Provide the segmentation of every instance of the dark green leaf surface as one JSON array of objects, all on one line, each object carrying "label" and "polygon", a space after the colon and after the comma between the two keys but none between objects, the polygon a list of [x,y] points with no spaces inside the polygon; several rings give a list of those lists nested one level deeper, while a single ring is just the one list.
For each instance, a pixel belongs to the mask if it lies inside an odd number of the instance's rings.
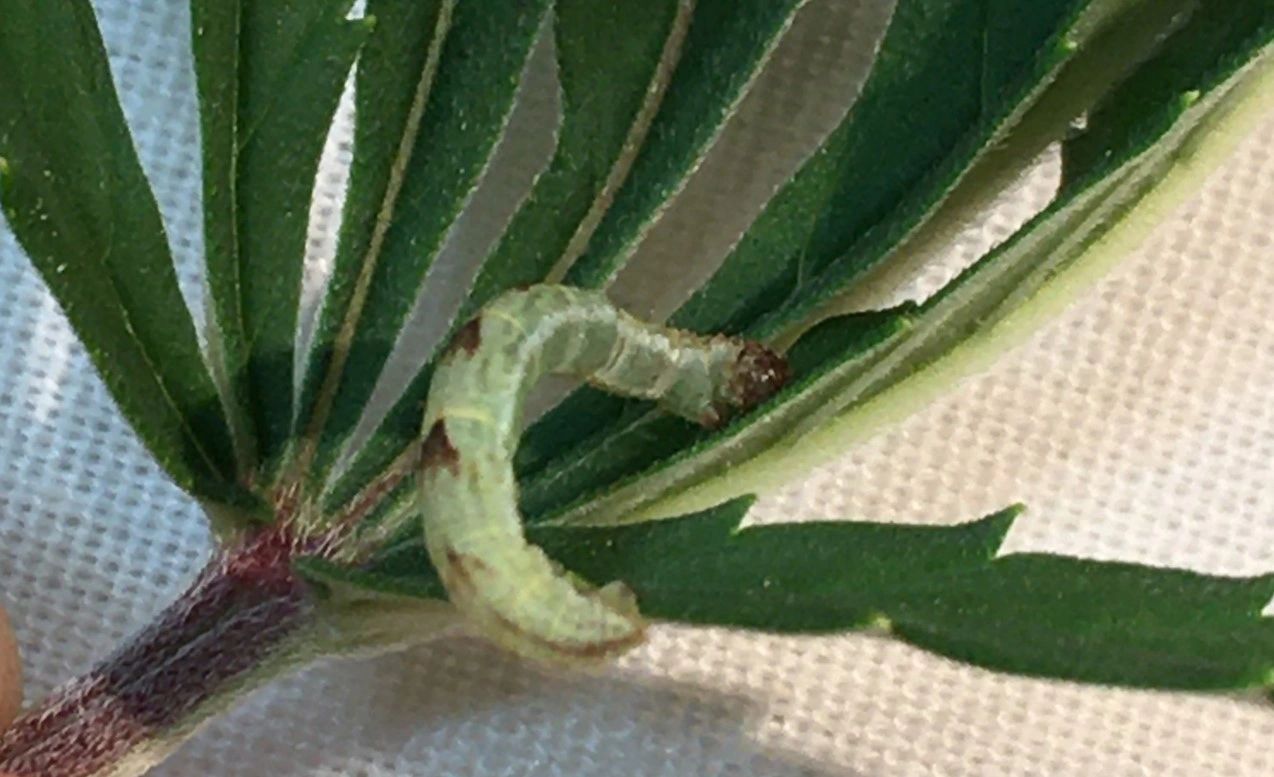
[{"label": "dark green leaf surface", "polygon": [[[578,285],[601,285],[626,260],[639,237],[681,187],[707,151],[804,0],[697,0],[676,68],[637,159],[567,280]],[[607,62],[607,70],[623,68],[627,91],[601,97],[582,79],[569,74],[589,72],[596,57],[607,55],[603,42],[607,28],[616,32],[630,15],[651,17],[634,24],[633,39],[613,52],[628,51],[648,57],[654,55],[659,8],[670,14],[671,4],[639,4],[601,19],[599,30],[593,30],[591,2],[564,3],[560,11],[559,47],[564,93],[563,145],[554,162],[565,177],[558,181],[552,168],[542,177],[532,198],[515,219],[474,290],[476,303],[499,292],[504,285],[539,279],[562,257],[557,245],[575,235],[577,220],[543,221],[553,202],[559,216],[585,209],[586,181],[597,192],[615,163],[615,141],[628,133],[636,94],[633,90],[655,61]],[[428,390],[428,369],[416,378],[371,438],[332,495],[331,503],[340,503],[400,453],[418,435],[419,407]],[[572,118],[572,100],[578,100],[579,112]]]},{"label": "dark green leaf surface", "polygon": [[0,184],[7,221],[58,301],[119,407],[159,463],[179,485],[206,500],[236,500],[234,454],[221,403],[199,349],[194,328],[180,292],[159,212],[136,155],[117,97],[91,6],[87,0],[67,0],[55,3],[0,0]]},{"label": "dark green leaf surface", "polygon": [[310,426],[321,426],[328,408],[318,405],[320,394],[330,395],[339,374],[343,369],[344,349],[360,316],[368,282],[378,263],[386,229],[396,214],[404,177],[410,164],[442,48],[451,22],[454,0],[370,0],[366,11],[376,22],[359,62],[356,81],[355,155],[352,163],[336,257],[309,353],[293,434],[317,434]]},{"label": "dark green leaf surface", "polygon": [[[1057,23],[1046,28],[1036,20],[1024,26],[1042,33],[1036,47],[1021,49],[1021,40],[1012,40],[997,57],[988,53],[986,65],[1017,63],[1017,71],[1001,73],[999,81],[1015,87],[988,94],[988,84],[998,81],[987,71],[983,75],[984,111],[916,183],[898,192],[899,198],[863,229],[844,230],[858,206],[858,184],[838,185],[838,194],[832,197],[797,259],[799,287],[761,302],[757,309],[769,312],[748,328],[753,335],[768,339],[798,327],[841,296],[866,274],[891,258],[935,216],[971,171],[1015,140],[1028,143],[1031,154],[1041,151],[1049,141],[1060,139],[1075,118],[1157,45],[1158,41],[1198,4],[1198,0],[1163,0],[1154,4],[1119,0],[1087,0],[1083,2],[1033,4],[1029,17],[1041,11]],[[1006,185],[1016,170],[1008,176],[973,182],[982,185]],[[987,34],[1014,35],[998,23],[988,23]],[[1030,162],[1029,154],[1018,157],[1016,169]],[[964,197],[975,198],[981,193],[963,191]],[[998,48],[989,39],[988,52]]]},{"label": "dark green leaf surface", "polygon": [[571,570],[598,584],[621,579],[636,592],[644,614],[655,619],[706,625],[720,625],[789,633],[832,632],[867,626],[892,609],[898,596],[928,579],[988,563],[1019,510],[1011,509],[978,522],[955,527],[917,526],[839,522],[818,522],[738,528],[752,500],[741,499],[697,516],[612,529],[542,529],[533,533],[536,543]]},{"label": "dark green leaf surface", "polygon": [[942,579],[940,585],[912,593],[888,612],[894,634],[923,648],[995,670],[1088,682],[1142,687],[1205,690],[1259,687],[1274,682],[1274,619],[1260,616],[1274,594],[1274,575],[1251,578],[1215,577],[1184,571],[1035,554],[1008,555],[984,567],[972,567]]},{"label": "dark green leaf surface", "polygon": [[697,0],[691,25],[674,78],[629,177],[591,239],[587,251],[571,268],[566,281],[585,287],[602,287],[611,281],[673,197],[681,191],[687,179],[706,154],[805,0]]},{"label": "dark green leaf surface", "polygon": [[[691,4],[684,0],[619,5],[605,0],[559,0],[555,8],[555,36],[563,115],[554,156],[489,257],[484,262],[457,320],[463,320],[504,290],[543,281],[582,238],[586,239],[590,221],[601,215],[632,161],[630,157],[644,137],[652,114],[662,98],[664,84],[679,55]],[[417,434],[419,407],[428,390],[431,372],[427,366],[411,383],[366,452],[355,461],[348,482],[360,483],[363,473],[377,471],[393,459],[403,441]],[[339,488],[333,501],[340,503],[348,491]]]},{"label": "dark green leaf surface", "polygon": [[[671,318],[674,325],[700,331],[744,331],[763,312],[790,297],[796,284],[812,275],[856,239],[897,213],[909,196],[929,209],[1025,97],[1053,76],[1064,59],[1056,39],[1073,24],[1080,2],[1057,0],[1017,8],[1001,18],[1002,4],[975,0],[902,0],[897,6],[870,76],[851,112],[769,204],[711,280]],[[645,445],[645,422],[638,421],[649,408],[608,398],[583,388],[530,429],[519,453],[519,471],[525,476],[537,475],[557,457],[565,468],[592,466],[582,461],[595,450],[615,462],[606,472],[629,475],[677,447]],[[606,482],[595,479],[571,492],[572,500]]]},{"label": "dark green leaf surface", "polygon": [[1161,136],[1178,117],[1183,106],[1178,98],[1183,94],[1209,85],[1209,78],[1246,58],[1245,54],[1264,35],[1268,37],[1274,6],[1267,2],[1207,3],[1192,15],[1189,22],[1168,39],[1157,55],[1110,92],[1088,115],[1083,131],[1068,139],[1063,145],[1065,187],[1083,183],[1085,178],[1102,170],[1116,152],[1144,144],[1144,138]]},{"label": "dark green leaf surface", "polygon": [[[548,0],[474,0],[457,4],[405,173],[395,213],[372,271],[366,299],[319,446],[314,475],[322,478],[361,416],[390,350],[413,306],[427,271],[443,246],[448,231],[476,188],[507,122],[525,64],[549,6]],[[378,434],[371,446],[394,445],[380,438],[402,431],[406,438],[397,450],[418,434],[418,407],[414,407],[408,428]]]},{"label": "dark green leaf surface", "polygon": [[293,365],[308,217],[320,157],[343,86],[370,24],[345,20],[353,0],[192,0],[192,29],[204,155],[204,195],[207,267],[215,336],[236,406],[240,436],[255,433],[257,452],[263,461],[277,457],[289,440],[293,411]]},{"label": "dark green leaf surface", "polygon": [[[694,515],[616,528],[530,527],[528,537],[567,568],[597,585],[620,579],[636,593],[642,613],[655,620],[786,633],[827,633],[874,626],[931,651],[981,666],[1028,675],[1141,687],[1200,689],[1243,688],[1270,684],[1274,664],[1274,620],[1260,615],[1274,593],[1274,575],[1251,578],[1214,577],[1187,571],[1037,554],[994,555],[1021,508],[1011,508],[976,522],[952,526],[924,526],[851,522],[816,522],[739,528],[752,500],[743,498]],[[418,536],[399,543],[360,570],[311,559],[302,560],[298,568],[310,579],[331,591],[442,599],[446,595]]]},{"label": "dark green leaf surface", "polygon": [[[845,119],[770,202],[714,276],[673,319],[677,325],[704,331],[744,329],[759,315],[790,298],[870,232],[889,235],[888,244],[895,244],[936,204],[1030,96],[1051,79],[1072,53],[1060,43],[1089,2],[1062,0],[1029,3],[976,0],[900,0],[867,83]],[[884,252],[879,250],[854,261],[856,273],[879,261]]]},{"label": "dark green leaf surface", "polygon": [[[786,393],[767,411],[775,419],[757,417],[710,441],[679,450],[672,443],[661,448],[644,433],[652,421],[629,409],[619,423],[596,422],[606,430],[550,460],[528,478],[528,493],[543,491],[545,478],[570,485],[544,501],[528,505],[528,513],[553,515],[574,500],[576,506],[564,520],[614,520],[624,513],[656,501],[658,493],[669,493],[726,473],[752,455],[775,446],[781,439],[795,445],[802,435],[818,428],[852,405],[862,403],[916,372],[1022,303],[1068,260],[1084,251],[1166,170],[1161,160],[1148,160],[1127,188],[1113,176],[1107,185],[1119,193],[1112,199],[1098,192],[1072,203],[1060,203],[1037,223],[1045,224],[1036,235],[1016,242],[1004,257],[988,260],[918,312],[914,327],[897,334],[893,348],[882,348],[879,359],[862,361],[850,368],[825,366],[826,379]],[[1060,88],[1091,89],[1088,58],[1075,59],[1076,72],[1056,81]],[[570,426],[570,419],[552,412],[539,427]],[[1050,95],[1041,102],[1042,109],[1055,110],[1055,103],[1069,104]],[[1060,46],[1052,35],[1042,44],[1050,51]],[[543,433],[533,427],[527,438],[530,443]],[[1085,26],[1082,19],[1068,19],[1069,27]],[[907,20],[900,5],[894,24]],[[642,469],[662,456],[667,458],[647,470]],[[776,418],[786,423],[784,430],[776,428]],[[1116,158],[1127,160],[1133,149]],[[1105,68],[1104,58],[1094,60]]]},{"label": "dark green leaf surface", "polygon": [[471,313],[507,289],[544,281],[578,240],[587,240],[590,219],[602,216],[642,141],[678,58],[693,4],[687,0],[657,0],[653,2],[618,4],[608,0],[558,0],[555,9],[555,35],[563,116],[554,157],[479,273],[465,308]]},{"label": "dark green leaf surface", "polygon": [[[1165,90],[1162,103],[1147,109],[1144,135],[1109,135],[1123,140],[1098,154],[1103,163],[998,248],[925,303],[913,316],[913,326],[898,334],[887,355],[836,388],[825,403],[792,422],[779,445],[767,442],[747,467],[722,467],[721,460],[737,461],[750,437],[736,437],[725,450],[704,446],[679,453],[617,487],[611,486],[561,519],[579,521],[616,520],[651,502],[655,493],[682,493],[697,480],[717,479],[716,486],[685,501],[714,503],[727,494],[758,488],[759,471],[777,472],[774,461],[817,435],[846,434],[854,427],[871,427],[874,418],[896,417],[957,377],[983,365],[1043,320],[1030,315],[1032,308],[1050,309],[1050,290],[1064,298],[1075,285],[1052,281],[1079,261],[1087,278],[1125,253],[1105,241],[1174,168],[1180,158],[1207,137],[1215,120],[1229,112],[1231,95],[1240,94],[1246,78],[1271,51],[1274,34],[1274,11],[1263,10],[1257,26],[1248,26],[1232,38],[1212,35],[1211,28],[1235,9],[1202,10],[1172,37],[1173,48],[1208,49],[1212,54],[1194,57],[1198,65],[1187,73],[1177,72],[1175,88]],[[1163,206],[1149,207],[1144,218],[1154,219],[1163,213]],[[1014,326],[999,327],[997,322],[1016,314]],[[1153,59],[1142,67],[1157,70],[1165,60]],[[771,412],[784,413],[783,403]]]}]

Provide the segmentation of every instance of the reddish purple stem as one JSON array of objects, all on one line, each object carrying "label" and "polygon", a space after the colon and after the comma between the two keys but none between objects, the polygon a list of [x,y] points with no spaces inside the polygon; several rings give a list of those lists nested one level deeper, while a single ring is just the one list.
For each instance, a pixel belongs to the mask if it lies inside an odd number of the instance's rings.
[{"label": "reddish purple stem", "polygon": [[142,744],[177,726],[189,724],[207,702],[279,652],[307,622],[311,609],[304,585],[292,571],[290,560],[299,553],[312,551],[311,543],[300,543],[286,527],[265,529],[237,546],[218,554],[202,571],[187,592],[125,646],[86,675],[65,685],[37,708],[22,716],[0,736],[0,772],[23,777],[90,777],[104,772]]}]

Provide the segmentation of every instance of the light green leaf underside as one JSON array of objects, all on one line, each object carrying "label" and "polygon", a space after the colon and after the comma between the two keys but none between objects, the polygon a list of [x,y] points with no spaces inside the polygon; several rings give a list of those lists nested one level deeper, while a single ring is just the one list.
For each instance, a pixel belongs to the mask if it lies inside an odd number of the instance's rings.
[{"label": "light green leaf underside", "polygon": [[234,485],[236,469],[228,426],[218,395],[200,352],[195,330],[181,295],[157,205],[140,165],[117,98],[106,55],[88,0],[52,3],[0,0],[0,188],[6,220],[63,310],[123,414],[162,467],[183,489],[213,502],[237,501],[242,496]]},{"label": "light green leaf underside", "polygon": [[293,363],[309,213],[320,156],[345,81],[371,23],[345,20],[352,0],[193,0],[191,6],[194,57],[200,104],[204,170],[205,248],[215,350],[223,360],[241,451],[254,450],[258,462],[274,459],[288,443],[293,412]]},{"label": "light green leaf underside", "polygon": [[[795,424],[785,439],[725,474],[693,451],[668,460],[626,486],[611,489],[596,501],[584,503],[562,520],[632,520],[679,513],[774,484],[917,409],[960,378],[980,370],[1047,321],[1123,257],[1131,253],[1152,227],[1201,182],[1260,116],[1274,104],[1271,45],[1274,34],[1274,10],[1252,1],[1241,8],[1203,8],[1166,43],[1164,53],[1146,64],[1140,76],[1156,83],[1160,100],[1142,110],[1136,132],[1108,134],[1119,143],[1097,154],[1103,162],[1064,190],[1063,195],[1001,247],[977,263],[916,313],[914,327],[899,337],[895,349],[839,395],[837,402]],[[632,486],[643,479],[641,495]],[[659,492],[667,499],[650,499]]]},{"label": "light green leaf underside", "polygon": [[[943,655],[998,670],[1072,680],[1157,688],[1228,689],[1269,685],[1274,664],[1274,620],[1259,614],[1274,592],[1274,576],[1225,578],[1184,571],[1036,554],[994,555],[1020,509],[1014,507],[979,521],[950,527],[848,522],[820,522],[739,527],[752,501],[745,497],[698,514],[641,525],[613,528],[530,528],[529,537],[562,565],[595,584],[621,579],[635,592],[643,614],[656,620],[803,634],[874,628]],[[300,571],[334,597],[443,599],[445,594],[417,537],[397,544],[357,571],[309,558],[299,562]]]},{"label": "light green leaf underside", "polygon": [[447,234],[481,179],[507,122],[526,61],[550,4],[548,0],[486,0],[456,4],[405,170],[394,213],[378,252],[359,261],[374,263],[347,360],[336,385],[329,416],[318,439],[317,455],[309,473],[316,483],[324,479],[362,415],[390,351],[417,298],[427,272],[443,246]]}]

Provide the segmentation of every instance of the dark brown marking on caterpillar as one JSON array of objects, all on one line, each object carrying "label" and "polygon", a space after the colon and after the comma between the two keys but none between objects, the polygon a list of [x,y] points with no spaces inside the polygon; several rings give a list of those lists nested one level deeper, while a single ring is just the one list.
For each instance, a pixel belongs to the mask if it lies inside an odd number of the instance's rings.
[{"label": "dark brown marking on caterpillar", "polygon": [[421,467],[423,471],[427,472],[433,469],[444,468],[454,475],[459,475],[460,456],[459,452],[452,443],[446,431],[445,419],[439,418],[432,426],[421,447]]},{"label": "dark brown marking on caterpillar", "polygon": [[449,591],[453,591],[457,594],[471,595],[477,590],[477,582],[474,578],[474,574],[486,569],[486,564],[479,559],[462,553],[452,548],[447,548],[446,555],[448,563],[445,569],[440,569],[444,584]]},{"label": "dark brown marking on caterpillar", "polygon": [[487,564],[481,559],[475,556],[462,553],[450,547],[447,551],[447,557],[449,564],[453,566],[459,577],[471,581],[476,573],[480,573],[488,569]]},{"label": "dark brown marking on caterpillar", "polygon": [[461,352],[471,357],[481,345],[481,315],[472,318],[457,331],[448,347],[446,355],[453,356]]}]

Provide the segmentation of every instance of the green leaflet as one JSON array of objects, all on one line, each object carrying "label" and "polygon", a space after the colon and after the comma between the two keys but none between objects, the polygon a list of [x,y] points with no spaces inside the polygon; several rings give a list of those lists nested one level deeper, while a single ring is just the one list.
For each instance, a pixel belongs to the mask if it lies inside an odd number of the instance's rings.
[{"label": "green leaflet", "polygon": [[[1107,188],[1070,201],[1060,201],[1034,223],[1047,225],[1056,242],[1025,238],[982,262],[979,270],[959,280],[917,314],[915,327],[896,338],[896,348],[878,363],[868,364],[838,384],[823,384],[823,403],[808,415],[779,401],[772,413],[787,420],[789,427],[781,435],[767,418],[747,419],[739,426],[692,449],[663,448],[672,455],[642,473],[640,451],[647,463],[657,459],[643,434],[651,420],[627,420],[622,432],[589,449],[573,452],[569,461],[543,468],[530,479],[531,488],[547,477],[575,485],[575,491],[562,490],[539,505],[546,514],[562,510],[572,499],[577,503],[562,520],[613,520],[627,512],[657,502],[656,493],[670,493],[736,467],[750,456],[774,447],[773,457],[780,457],[805,434],[821,429],[847,407],[862,403],[936,359],[1023,302],[1066,262],[1062,255],[1074,257],[1102,234],[1130,202],[1135,202],[1167,169],[1160,163],[1142,159],[1146,166],[1128,182],[1112,166]],[[1029,112],[1021,118],[1022,138],[1009,134],[998,151],[1012,158],[1015,145],[1034,147],[1044,129],[1065,125],[1065,119],[1100,94],[1093,94],[1094,69],[1109,73],[1109,49],[1101,48],[1079,59],[1055,81],[1060,93],[1046,93],[1037,106],[1046,121]],[[592,450],[603,451],[608,462],[631,456],[628,478],[615,487],[616,466],[601,465]],[[1199,25],[1191,22],[1173,40],[1195,40]],[[1126,159],[1138,149],[1122,149],[1122,158],[1111,149],[1113,157]],[[1155,41],[1152,28],[1139,30],[1144,39]],[[718,502],[727,489],[703,497]],[[738,486],[748,480],[729,477]],[[1213,61],[1224,54],[1213,50]],[[1083,99],[1071,99],[1072,89]],[[1163,13],[1161,5],[1150,10]]]},{"label": "green leaflet", "polygon": [[[988,3],[987,39],[980,85],[982,108],[977,120],[956,136],[928,170],[915,169],[914,182],[898,189],[879,219],[858,220],[856,213],[865,206],[870,210],[876,202],[863,203],[859,191],[872,185],[857,172],[872,162],[851,142],[845,146],[844,166],[825,205],[794,257],[788,245],[790,285],[780,280],[777,293],[755,298],[744,308],[747,318],[761,317],[747,328],[756,336],[772,338],[797,330],[887,261],[896,266],[904,260],[909,241],[925,237],[924,232],[969,212],[958,207],[964,200],[976,204],[1004,186],[1048,144],[1067,133],[1070,121],[1156,49],[1158,43],[1199,5],[1198,0],[1139,3],[1126,0],[1089,0],[1029,5]],[[707,283],[700,299],[725,296],[729,306],[730,273],[756,267],[756,256],[729,256],[720,277]],[[1027,30],[1037,42],[1033,46],[1016,34],[1009,20]],[[896,109],[893,116],[892,123],[907,121]],[[736,322],[741,314],[737,307],[730,314]],[[782,195],[770,204],[782,207]],[[922,104],[941,98],[931,94]]]},{"label": "green leaflet", "polygon": [[377,267],[387,230],[395,216],[404,179],[410,165],[444,41],[450,26],[455,0],[371,0],[366,11],[377,23],[359,60],[356,81],[355,147],[335,260],[308,357],[292,434],[311,438],[321,431],[357,325],[366,301],[367,287]]},{"label": "green leaflet", "polygon": [[116,94],[93,12],[87,0],[52,3],[0,0],[0,192],[7,221],[61,306],[119,407],[157,461],[183,489],[212,502],[239,501],[232,444],[220,399],[202,358],[191,319],[179,290],[159,212],[136,155]]},{"label": "green leaflet", "polygon": [[[394,213],[379,251],[359,261],[372,262],[366,295],[324,429],[318,440],[318,454],[309,474],[317,481],[324,477],[361,416],[393,344],[415,301],[429,267],[443,246],[446,235],[481,178],[509,116],[523,69],[550,3],[546,0],[470,0],[456,5],[418,128],[414,135]],[[419,433],[417,416],[409,434]]]},{"label": "green leaflet", "polygon": [[[661,18],[659,12],[673,14],[673,2],[642,3],[597,19],[593,1],[573,0],[558,5],[558,55],[563,87],[564,115],[559,147],[553,161],[480,273],[465,309],[470,312],[507,287],[543,279],[588,242],[589,248],[570,281],[578,285],[595,285],[581,274],[616,271],[631,249],[707,151],[804,0],[696,0],[674,73],[635,161],[624,159],[624,146],[641,136],[653,101],[638,102],[654,68],[667,66],[670,53],[655,33],[671,25],[670,35],[680,35],[685,18]],[[428,390],[428,368],[415,379],[361,451],[328,501],[338,505],[391,461],[418,435],[419,406]],[[611,197],[612,179],[631,162],[632,167],[594,232],[588,222],[608,204],[597,197]],[[602,77],[592,75],[602,68],[630,87],[626,90],[597,89]],[[676,13],[685,15],[687,2],[680,0]],[[619,51],[630,52],[631,59],[617,57]],[[615,248],[595,251],[602,242]],[[656,73],[656,83],[668,74]]]},{"label": "green leaflet", "polygon": [[[1160,216],[1236,141],[1226,122],[1246,123],[1259,104],[1245,99],[1269,94],[1274,10],[1258,0],[1251,1],[1243,14],[1234,7],[1203,9],[1170,38],[1161,56],[1144,64],[1143,76],[1162,80],[1163,101],[1144,112],[1143,134],[1114,134],[1124,145],[1104,149],[1101,163],[1002,246],[961,275],[915,314],[913,328],[900,336],[892,352],[836,395],[836,400],[793,425],[785,441],[726,473],[712,467],[722,454],[710,449],[680,453],[592,502],[584,502],[562,520],[637,520],[650,515],[681,512],[780,481],[789,473],[911,411],[962,376],[983,367],[1038,326],[1133,247]],[[666,488],[677,494],[664,502],[649,500],[650,495]],[[1181,51],[1190,51],[1194,67],[1179,69]],[[1215,35],[1218,24],[1230,34]],[[702,487],[685,489],[702,478]],[[642,496],[632,487],[640,479]],[[641,514],[627,514],[642,504]]]},{"label": "green leaflet", "polygon": [[[900,222],[898,211],[911,197],[930,210],[994,134],[1052,79],[1069,56],[1057,41],[1078,23],[1074,0],[1038,4],[999,16],[981,0],[903,0],[896,7],[873,70],[860,97],[842,123],[770,203],[714,277],[671,319],[675,325],[701,331],[746,331],[770,301],[787,299],[799,277],[810,273],[853,238],[892,219]],[[666,421],[648,417],[648,406],[625,405],[585,389],[575,394],[528,431],[518,458],[519,472],[529,483],[528,515],[549,512],[685,447],[650,430]],[[838,384],[825,384],[821,396],[832,396]],[[924,127],[914,126],[915,116],[926,116]],[[941,102],[943,111],[926,110]],[[716,439],[737,439],[733,433]]]},{"label": "green leaflet", "polygon": [[[1011,508],[978,521],[948,527],[849,522],[819,522],[739,527],[753,500],[747,496],[697,514],[631,526],[603,528],[530,527],[528,537],[568,569],[594,583],[622,579],[636,594],[644,616],[664,621],[736,627],[783,633],[825,633],[874,627],[929,650],[976,665],[1028,675],[1153,688],[1224,689],[1269,685],[1274,664],[1274,620],[1259,614],[1274,593],[1274,576],[1227,578],[1176,570],[1037,554],[994,556],[1021,508]],[[441,600],[445,594],[417,535],[399,541],[361,568],[353,569],[314,559],[302,559],[297,569],[335,598],[416,597]]]},{"label": "green leaflet", "polygon": [[[900,0],[869,79],[844,120],[768,204],[714,276],[674,317],[675,324],[702,331],[721,330],[742,331],[763,313],[795,295],[869,233],[887,236],[891,245],[940,202],[957,180],[1041,89],[1050,83],[1073,53],[1059,44],[1089,1],[1051,0],[1026,4],[993,0]],[[863,266],[880,260],[884,252],[879,250],[854,262]]]},{"label": "green leaflet", "polygon": [[895,636],[923,648],[990,669],[1077,681],[1163,689],[1216,690],[1267,686],[1274,683],[1274,618],[1261,617],[1261,611],[1274,595],[1274,574],[1251,578],[1216,577],[1185,571],[1035,554],[1003,556],[989,565],[963,570],[922,591],[912,591],[888,612]]},{"label": "green leaflet", "polygon": [[[678,56],[693,3],[688,0],[661,0],[657,3],[617,4],[600,0],[559,0],[555,9],[555,34],[563,114],[554,156],[481,269],[456,321],[462,321],[504,290],[544,280],[581,239],[587,239],[589,222],[600,216],[628,169],[633,151],[639,147]],[[359,483],[361,473],[379,471],[418,432],[419,410],[433,374],[429,365],[411,383],[370,443],[370,448],[354,461],[349,482]],[[344,490],[339,487],[334,502],[342,502]]]},{"label": "green leaflet", "polygon": [[[896,597],[928,577],[988,563],[1020,509],[1013,508],[979,521],[950,528],[838,522],[814,522],[739,529],[754,499],[746,496],[693,515],[635,526],[608,528],[528,527],[527,538],[571,571],[595,583],[621,579],[637,594],[643,615],[650,618],[708,625],[726,625],[782,632],[826,632],[869,626]],[[316,582],[391,595],[445,598],[445,592],[425,551],[418,531],[385,549],[362,568],[354,569],[311,558],[302,560],[297,567]]]},{"label": "green leaflet", "polygon": [[203,147],[206,257],[213,327],[209,334],[224,363],[240,450],[254,452],[259,460],[273,460],[288,442],[293,411],[293,361],[308,217],[320,155],[345,81],[370,24],[345,20],[353,0],[191,0],[192,28]]},{"label": "green leaflet", "polygon": [[788,633],[834,632],[875,625],[901,594],[931,579],[988,563],[1020,509],[1011,508],[977,522],[951,527],[835,522],[812,522],[739,528],[752,500],[743,498],[696,516],[613,529],[548,530],[532,534],[550,555],[587,579],[620,579],[633,588],[645,616],[662,620],[703,625],[719,625]]},{"label": "green leaflet", "polygon": [[463,320],[504,290],[545,280],[558,267],[577,256],[624,179],[645,137],[677,62],[695,4],[693,0],[659,0],[655,2],[619,4],[606,0],[558,0],[555,9],[555,35],[562,106],[561,126],[553,159],[481,268],[459,320]]},{"label": "green leaflet", "polygon": [[569,269],[567,283],[599,289],[609,283],[632,254],[652,224],[684,186],[687,179],[702,160],[805,0],[697,0],[691,25],[674,78],[628,178],[590,240],[585,254]]},{"label": "green leaflet", "polygon": [[1243,62],[1245,52],[1259,44],[1262,34],[1267,36],[1272,10],[1267,2],[1233,2],[1222,5],[1208,3],[1192,17],[1188,28],[1170,38],[1153,59],[1104,97],[1088,115],[1084,130],[1063,142],[1064,188],[1083,184],[1085,179],[1107,165],[1111,150],[1141,146],[1145,139],[1164,134],[1185,108],[1179,96],[1207,84],[1208,73]]},{"label": "green leaflet", "polygon": [[[790,296],[795,285],[828,260],[825,255],[897,214],[896,209],[908,196],[919,197],[929,208],[961,170],[933,172],[948,158],[967,161],[987,145],[987,138],[1037,87],[1050,81],[1065,58],[1054,42],[1076,2],[1059,0],[1019,8],[1012,15],[992,14],[985,0],[902,0],[896,7],[871,74],[852,110],[787,184],[773,198],[712,278],[671,318],[674,325],[698,331],[743,331],[769,306]],[[529,430],[519,457],[519,471],[525,478],[536,474],[565,449],[590,451],[604,440],[610,457],[623,443],[612,438],[639,421],[646,409],[623,404],[586,389],[576,393]],[[581,438],[580,430],[599,430],[590,441]],[[636,468],[654,459],[633,456]],[[941,112],[926,109],[937,102],[945,107]],[[916,126],[916,116],[925,116],[925,126]],[[819,232],[819,251],[812,243]]]}]

